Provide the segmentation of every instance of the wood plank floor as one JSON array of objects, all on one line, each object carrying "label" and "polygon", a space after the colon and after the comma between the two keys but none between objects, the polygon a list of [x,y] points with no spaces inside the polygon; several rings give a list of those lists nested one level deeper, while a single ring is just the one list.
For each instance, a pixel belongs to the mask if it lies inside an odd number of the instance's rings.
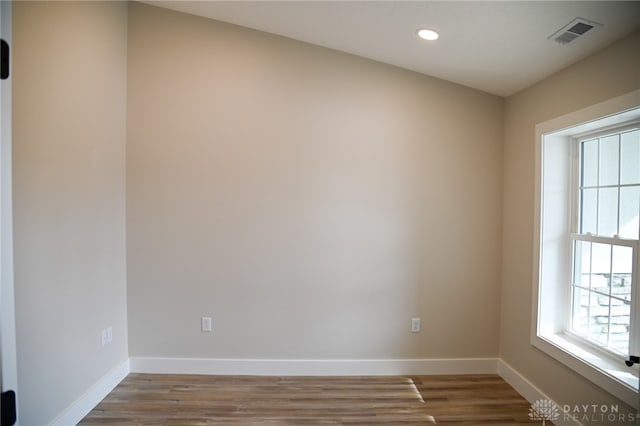
[{"label": "wood plank floor", "polygon": [[414,376],[364,377],[274,377],[131,374],[79,424],[84,426],[95,425],[165,425],[169,426],[226,425],[421,425],[435,424],[476,425],[531,425],[528,415],[530,404],[497,375]]}]

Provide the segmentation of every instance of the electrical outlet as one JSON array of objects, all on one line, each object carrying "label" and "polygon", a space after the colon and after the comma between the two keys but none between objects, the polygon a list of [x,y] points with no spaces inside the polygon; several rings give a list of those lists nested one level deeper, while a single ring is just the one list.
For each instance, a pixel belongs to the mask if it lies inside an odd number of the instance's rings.
[{"label": "electrical outlet", "polygon": [[105,329],[104,328],[101,332],[101,343],[103,347],[108,343],[107,338],[107,330]]},{"label": "electrical outlet", "polygon": [[412,318],[411,321],[411,332],[416,333],[420,332],[421,328],[421,322],[420,318]]},{"label": "electrical outlet", "polygon": [[113,340],[113,333],[112,326],[111,326],[106,329],[107,334],[107,344],[112,342]]},{"label": "electrical outlet", "polygon": [[212,318],[210,317],[202,317],[201,320],[201,331],[206,332],[211,332],[212,330]]}]

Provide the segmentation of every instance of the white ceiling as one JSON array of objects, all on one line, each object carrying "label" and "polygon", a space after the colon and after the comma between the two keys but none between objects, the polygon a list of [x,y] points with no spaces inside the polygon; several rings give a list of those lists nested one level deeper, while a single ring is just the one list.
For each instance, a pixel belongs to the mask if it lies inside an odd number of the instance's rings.
[{"label": "white ceiling", "polygon": [[[508,96],[568,66],[640,28],[640,1],[617,2],[613,1],[391,1],[156,1],[143,2],[150,4],[243,26],[354,54],[447,80],[501,96]],[[560,45],[547,38],[578,16],[602,24],[568,45]],[[440,32],[440,40],[426,43],[415,36],[415,31],[423,26]]]}]

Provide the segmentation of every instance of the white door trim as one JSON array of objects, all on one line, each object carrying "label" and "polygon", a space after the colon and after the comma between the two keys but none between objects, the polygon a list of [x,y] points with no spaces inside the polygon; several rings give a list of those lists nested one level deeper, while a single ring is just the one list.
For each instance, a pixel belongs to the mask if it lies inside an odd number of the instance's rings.
[{"label": "white door trim", "polygon": [[[14,287],[13,276],[13,246],[12,223],[12,166],[11,97],[11,77],[5,80],[0,80],[0,209],[0,309],[1,314],[0,323],[0,382],[2,390],[13,390],[17,392],[18,383],[17,372]],[[0,1],[0,30],[1,38],[11,45],[11,9],[12,3],[8,1]]]}]

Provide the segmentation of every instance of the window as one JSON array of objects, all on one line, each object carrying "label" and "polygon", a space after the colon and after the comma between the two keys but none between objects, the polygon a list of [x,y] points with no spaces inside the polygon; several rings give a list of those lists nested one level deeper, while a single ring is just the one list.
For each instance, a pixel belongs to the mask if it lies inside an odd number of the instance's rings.
[{"label": "window", "polygon": [[570,237],[572,250],[571,313],[570,329],[575,335],[601,347],[615,355],[626,356],[630,354],[630,337],[638,332],[638,325],[631,322],[633,289],[636,281],[633,271],[638,271],[638,242],[640,231],[640,130],[635,123],[622,129],[612,129],[600,135],[588,135],[574,139],[574,147],[577,151],[574,179],[577,183],[573,199],[577,201],[573,207],[575,214]]},{"label": "window", "polygon": [[640,90],[628,94],[549,121],[536,126],[536,181],[533,292],[531,343],[538,348],[632,406],[637,403],[639,366],[627,367],[623,361],[640,352]]}]

